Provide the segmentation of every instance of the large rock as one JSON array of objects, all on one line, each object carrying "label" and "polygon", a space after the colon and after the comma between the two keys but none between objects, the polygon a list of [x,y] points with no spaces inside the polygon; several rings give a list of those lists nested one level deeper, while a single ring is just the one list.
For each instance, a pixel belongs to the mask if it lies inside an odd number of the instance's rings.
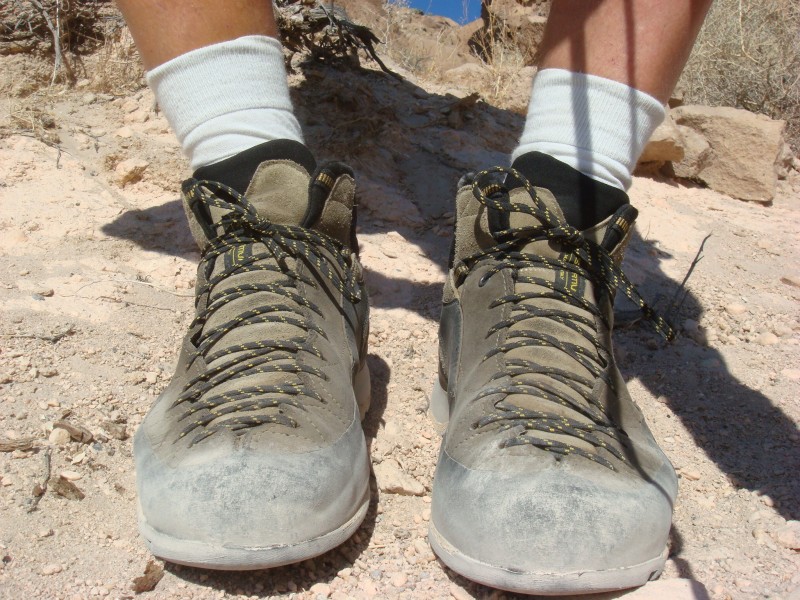
[{"label": "large rock", "polygon": [[692,143],[695,147],[676,168],[676,173],[700,181],[716,191],[741,199],[769,203],[774,196],[777,182],[776,161],[783,147],[783,134],[785,123],[743,110],[726,107],[711,107],[688,105],[675,108],[672,112],[675,123],[702,136],[708,145],[708,150],[703,149],[703,144],[695,137]]},{"label": "large rock", "polygon": [[713,153],[709,144],[705,137],[693,129],[682,125],[676,125],[677,129],[681,138],[683,146],[683,158],[679,161],[672,163],[673,173],[675,177],[686,179],[697,179],[699,175],[705,168],[709,160],[711,160]]},{"label": "large rock", "polygon": [[684,144],[681,132],[668,113],[665,119],[652,135],[639,160],[640,163],[654,163],[678,162],[684,159]]},{"label": "large rock", "polygon": [[429,75],[433,73],[440,73],[464,64],[481,62],[472,53],[463,38],[462,27],[454,21],[446,17],[433,15],[419,15],[412,9],[396,9],[386,32],[388,52],[400,65],[418,75]]}]

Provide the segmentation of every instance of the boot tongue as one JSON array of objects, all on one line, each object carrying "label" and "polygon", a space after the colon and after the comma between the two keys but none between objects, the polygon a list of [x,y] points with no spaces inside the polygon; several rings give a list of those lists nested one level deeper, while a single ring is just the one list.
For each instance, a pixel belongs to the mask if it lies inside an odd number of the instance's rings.
[{"label": "boot tongue", "polygon": [[[246,196],[261,216],[272,222],[285,225],[302,225],[308,206],[308,186],[311,175],[317,168],[312,154],[304,145],[292,140],[273,140],[251,148],[223,161],[198,169],[194,174],[194,179],[216,181],[232,188]],[[222,215],[212,210],[211,219],[216,223]]]},{"label": "boot tongue", "polygon": [[[557,259],[564,250],[548,240],[532,240],[519,246],[519,252],[539,255],[546,258]],[[557,224],[566,223],[563,213],[556,199],[548,189],[536,188],[536,193],[540,206],[537,212],[541,212],[543,206],[551,216],[551,222]],[[506,215],[508,227],[512,229],[523,228],[535,228],[550,227],[551,225],[542,222],[539,218],[523,212],[515,211]],[[517,188],[509,191],[509,198],[512,203],[536,208],[534,204],[534,200],[530,193],[523,188]]]},{"label": "boot tongue", "polygon": [[[486,250],[505,240],[502,233],[506,229],[529,227],[541,228],[543,225],[539,219],[532,215],[516,211],[508,213],[486,207],[476,199],[470,186],[465,185],[458,191],[456,229],[454,244],[454,259],[462,259],[480,250]],[[518,252],[533,253],[552,258],[556,257],[562,252],[547,240],[534,240],[517,247]],[[545,206],[553,218],[563,222],[564,218],[560,208],[552,193],[539,187],[536,191],[540,204]],[[534,200],[524,188],[516,188],[509,191],[509,200],[513,203],[534,207]]]},{"label": "boot tongue", "polygon": [[[352,173],[348,167],[335,163],[318,168],[313,156],[305,146],[292,140],[274,140],[254,147],[218,163],[198,169],[194,174],[195,179],[219,182],[243,194],[260,216],[275,224],[316,229],[347,245],[351,242],[352,218],[355,192]],[[218,224],[225,211],[212,207],[207,218],[213,224]]]},{"label": "boot tongue", "polygon": [[299,164],[283,160],[268,160],[261,163],[256,170],[244,194],[246,199],[253,205],[260,216],[276,224],[292,226],[302,226],[309,206],[308,193],[310,174]]}]

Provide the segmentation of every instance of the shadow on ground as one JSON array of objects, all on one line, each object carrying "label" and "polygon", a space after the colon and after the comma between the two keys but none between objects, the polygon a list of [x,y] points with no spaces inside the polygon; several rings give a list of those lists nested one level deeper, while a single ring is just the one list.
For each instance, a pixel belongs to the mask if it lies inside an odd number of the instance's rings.
[{"label": "shadow on ground", "polygon": [[[723,355],[717,350],[684,337],[671,344],[653,343],[655,333],[643,323],[627,330],[618,329],[614,339],[626,358],[620,367],[626,379],[636,377],[658,398],[667,404],[693,436],[697,445],[713,460],[735,486],[770,496],[775,502],[775,509],[787,520],[800,518],[800,483],[795,476],[798,464],[785,457],[785,449],[791,447],[798,430],[792,420],[764,394],[745,385],[728,369]],[[647,298],[672,299],[680,285],[663,273],[660,267],[661,252],[653,243],[644,241],[637,233],[628,250],[643,259],[648,279],[639,287]],[[691,293],[691,280],[679,315],[671,317],[678,323],[687,318],[698,321],[705,310],[699,299]]]}]

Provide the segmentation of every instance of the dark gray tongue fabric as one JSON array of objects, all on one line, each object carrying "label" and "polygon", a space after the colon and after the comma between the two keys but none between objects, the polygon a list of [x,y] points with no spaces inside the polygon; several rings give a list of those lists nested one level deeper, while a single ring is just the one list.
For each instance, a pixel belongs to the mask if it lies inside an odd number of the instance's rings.
[{"label": "dark gray tongue fabric", "polygon": [[[230,187],[247,197],[259,214],[272,222],[285,225],[302,225],[308,206],[308,190],[310,178],[316,169],[316,163],[309,150],[301,144],[292,140],[273,140],[251,148],[223,161],[198,169],[194,174],[194,179],[215,181]],[[211,218],[216,223],[221,215],[212,211]]]},{"label": "dark gray tongue fabric", "polygon": [[627,195],[624,191],[595,180],[574,169],[566,164],[548,155],[537,152],[531,152],[518,157],[511,166],[524,175],[533,186],[549,189],[559,205],[567,223],[581,231],[591,228],[616,212],[620,207],[629,202]]},{"label": "dark gray tongue fabric", "polygon": [[232,188],[241,194],[245,193],[257,169],[263,162],[273,160],[282,160],[294,162],[303,167],[309,175],[316,171],[316,162],[310,151],[304,145],[293,140],[282,139],[262,143],[227,159],[214,164],[197,169],[193,175],[195,179],[216,181]]}]

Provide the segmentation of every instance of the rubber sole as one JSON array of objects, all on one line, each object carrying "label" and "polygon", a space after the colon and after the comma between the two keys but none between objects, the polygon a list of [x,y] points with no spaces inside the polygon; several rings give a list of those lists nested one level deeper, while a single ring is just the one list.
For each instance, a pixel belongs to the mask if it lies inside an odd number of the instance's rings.
[{"label": "rubber sole", "polygon": [[449,421],[449,400],[447,391],[443,388],[439,379],[437,378],[434,383],[430,398],[428,413],[429,417],[434,421],[436,427],[442,429],[441,434]]},{"label": "rubber sole", "polygon": [[352,536],[362,523],[366,515],[370,498],[369,488],[367,488],[356,512],[347,522],[332,531],[313,539],[302,541],[294,544],[246,547],[210,544],[193,540],[181,539],[166,535],[150,527],[139,509],[139,530],[150,552],[155,556],[173,563],[195,567],[218,570],[251,570],[273,568],[302,561],[325,553],[339,546]]},{"label": "rubber sole", "polygon": [[662,571],[668,555],[667,548],[659,557],[637,564],[626,567],[597,571],[549,572],[534,572],[514,571],[495,565],[485,563],[472,558],[462,553],[443,538],[436,529],[435,524],[431,523],[428,537],[432,548],[439,558],[450,568],[470,580],[492,587],[516,593],[555,596],[595,593],[638,587],[658,578]]}]

